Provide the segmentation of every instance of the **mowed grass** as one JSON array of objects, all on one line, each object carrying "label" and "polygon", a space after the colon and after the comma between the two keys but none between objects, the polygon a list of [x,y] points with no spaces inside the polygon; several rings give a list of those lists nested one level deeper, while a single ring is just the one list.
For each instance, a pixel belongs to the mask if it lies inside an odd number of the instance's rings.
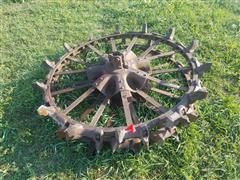
[{"label": "mowed grass", "polygon": [[[238,0],[180,1],[174,0],[150,1],[144,1],[26,1],[22,3],[1,3],[0,20],[1,33],[0,40],[1,49],[0,68],[0,179],[42,179],[46,178],[69,179],[81,178],[92,179],[100,178],[113,179],[203,179],[240,179],[240,171],[240,64],[240,4]],[[78,142],[68,142],[57,139],[54,133],[57,129],[57,125],[49,118],[43,118],[36,115],[36,110],[42,102],[41,92],[32,89],[32,81],[44,79],[47,72],[41,65],[43,60],[47,57],[53,61],[64,54],[63,43],[68,42],[74,44],[85,41],[93,34],[99,36],[113,32],[115,24],[119,24],[122,31],[140,30],[141,25],[147,21],[150,31],[164,34],[170,27],[176,27],[176,39],[188,45],[192,39],[197,39],[201,42],[195,56],[201,61],[212,61],[212,69],[202,79],[204,85],[210,91],[207,99],[197,103],[196,107],[199,114],[198,120],[187,128],[180,128],[178,138],[170,138],[162,145],[152,145],[149,150],[143,149],[136,157],[127,151],[113,153],[109,150],[103,150],[99,155],[92,157],[88,155],[86,147]]]}]

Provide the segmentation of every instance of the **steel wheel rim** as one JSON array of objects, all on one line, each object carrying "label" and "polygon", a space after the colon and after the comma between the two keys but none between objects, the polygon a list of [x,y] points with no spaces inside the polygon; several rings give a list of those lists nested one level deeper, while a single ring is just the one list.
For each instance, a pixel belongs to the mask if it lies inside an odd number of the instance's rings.
[{"label": "steel wheel rim", "polygon": [[[210,63],[201,64],[193,57],[193,53],[197,45],[196,41],[187,47],[183,46],[182,44],[178,43],[173,40],[174,32],[173,28],[165,37],[155,33],[149,33],[145,31],[141,32],[117,33],[111,35],[88,41],[82,45],[71,48],[68,47],[68,52],[62,56],[56,65],[53,65],[48,75],[46,84],[38,83],[44,91],[44,97],[45,103],[44,108],[48,110],[48,114],[59,124],[66,134],[68,139],[89,139],[86,141],[93,141],[96,150],[99,151],[104,143],[104,141],[115,141],[114,144],[117,144],[117,149],[125,142],[131,141],[136,138],[148,145],[150,135],[152,134],[156,135],[160,141],[166,139],[162,136],[160,137],[150,130],[156,127],[163,131],[168,132],[166,137],[175,133],[176,126],[180,123],[184,124],[188,124],[191,120],[197,118],[192,104],[197,100],[205,98],[207,94],[206,89],[202,87],[199,78],[202,74],[202,73],[210,68]],[[178,71],[184,75],[188,82],[188,91],[182,96],[180,101],[173,107],[166,112],[153,119],[134,125],[135,132],[129,132],[125,130],[129,127],[127,126],[122,126],[109,128],[105,127],[90,126],[74,120],[60,111],[51,94],[50,85],[56,71],[69,56],[74,56],[90,44],[93,44],[102,40],[108,42],[113,38],[123,39],[125,37],[132,39],[135,37],[141,38],[149,40],[149,39],[166,44],[172,48],[177,49],[180,54],[184,57],[190,66],[191,77],[186,73]],[[80,128],[81,133],[76,133],[76,135],[68,136],[68,129],[75,126]],[[181,69],[181,64],[176,62],[179,66]],[[95,134],[93,138],[91,134]],[[98,137],[96,141],[96,133]],[[85,134],[81,132],[86,132]]]}]

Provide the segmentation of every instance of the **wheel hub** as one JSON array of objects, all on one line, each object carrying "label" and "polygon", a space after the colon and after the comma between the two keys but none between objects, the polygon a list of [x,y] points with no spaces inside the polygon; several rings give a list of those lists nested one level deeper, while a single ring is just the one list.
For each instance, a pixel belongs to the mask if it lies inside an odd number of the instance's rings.
[{"label": "wheel hub", "polygon": [[[147,79],[143,77],[129,71],[129,68],[133,68],[136,70],[141,70],[137,67],[140,63],[137,62],[137,56],[131,51],[127,52],[115,52],[108,54],[101,64],[91,66],[87,68],[87,72],[88,80],[93,83],[93,86],[106,96],[111,97],[123,90],[129,90],[133,92],[137,89],[142,89],[147,86]],[[144,65],[146,66],[141,65],[141,68],[149,69],[148,63]]]}]

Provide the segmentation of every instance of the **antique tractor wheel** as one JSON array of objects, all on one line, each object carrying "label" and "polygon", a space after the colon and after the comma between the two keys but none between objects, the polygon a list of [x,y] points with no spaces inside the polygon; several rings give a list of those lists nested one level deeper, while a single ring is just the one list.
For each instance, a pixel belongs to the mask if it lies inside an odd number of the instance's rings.
[{"label": "antique tractor wheel", "polygon": [[147,32],[147,27],[145,24],[141,32],[136,32],[120,33],[118,26],[114,34],[91,40],[78,46],[72,47],[65,43],[64,46],[67,51],[56,63],[48,60],[45,61],[50,70],[45,83],[35,82],[43,91],[44,99],[44,104],[38,108],[38,114],[52,117],[61,127],[57,134],[61,137],[71,140],[78,139],[83,142],[87,142],[94,150],[95,152],[99,152],[103,146],[107,144],[111,146],[113,151],[124,148],[135,150],[142,144],[148,146],[149,142],[161,142],[168,137],[172,136],[176,131],[176,126],[180,124],[188,124],[197,117],[193,104],[196,100],[200,100],[207,97],[207,93],[206,89],[202,87],[199,78],[204,72],[210,68],[211,64],[207,63],[201,64],[193,57],[193,53],[198,44],[195,40],[187,47],[173,40],[175,30],[172,29],[164,36],[154,33]]}]

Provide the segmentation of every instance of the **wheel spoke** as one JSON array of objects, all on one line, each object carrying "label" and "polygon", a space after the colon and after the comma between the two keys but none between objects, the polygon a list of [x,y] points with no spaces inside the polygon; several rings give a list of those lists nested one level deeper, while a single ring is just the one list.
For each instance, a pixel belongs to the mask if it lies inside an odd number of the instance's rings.
[{"label": "wheel spoke", "polygon": [[161,104],[156,101],[150,96],[144,92],[140,90],[135,91],[143,98],[152,105],[154,106],[154,109],[152,109],[158,112],[163,113],[167,111],[167,109],[163,107],[162,106]]},{"label": "wheel spoke", "polygon": [[92,104],[91,105],[91,106],[84,111],[81,116],[81,119],[85,119],[91,112],[93,112],[97,104],[101,102],[103,100],[102,96],[103,96],[100,92],[96,98],[95,102]]},{"label": "wheel spoke", "polygon": [[91,122],[90,125],[91,126],[96,126],[96,125],[102,114],[109,100],[109,99],[107,96],[103,101],[99,107],[97,111],[93,117]]},{"label": "wheel spoke", "polygon": [[177,51],[170,51],[168,52],[162,53],[160,54],[147,57],[142,57],[138,58],[139,61],[143,62],[147,61],[145,62],[149,62],[149,61],[157,59],[157,58],[168,57],[172,56],[172,55],[177,53]]},{"label": "wheel spoke", "polygon": [[142,53],[141,53],[139,57],[145,57],[147,55],[159,44],[160,40],[158,40],[156,41],[148,43],[151,45]]},{"label": "wheel spoke", "polygon": [[187,87],[180,86],[175,84],[164,82],[166,81],[163,81],[151,76],[148,76],[148,79],[157,83],[163,86],[164,86],[180,90],[186,91],[187,89]]},{"label": "wheel spoke", "polygon": [[168,73],[176,72],[185,71],[189,71],[192,69],[189,67],[178,67],[180,68],[168,69],[153,69],[151,74],[155,74]]},{"label": "wheel spoke", "polygon": [[137,124],[140,123],[140,122],[137,115],[136,111],[132,102],[131,101],[129,105],[131,113],[133,122],[135,123],[133,124]]},{"label": "wheel spoke", "polygon": [[110,42],[112,47],[112,50],[113,52],[117,51],[115,39],[114,41],[114,38],[110,38]]},{"label": "wheel spoke", "polygon": [[54,96],[65,93],[73,91],[79,89],[84,88],[90,86],[89,82],[87,81],[82,82],[84,83],[73,85],[75,86],[70,87],[55,91],[51,92],[51,95]]},{"label": "wheel spoke", "polygon": [[126,53],[130,52],[137,40],[137,39],[136,35],[135,37],[133,37],[131,42],[129,44],[126,50]]},{"label": "wheel spoke", "polygon": [[105,89],[108,85],[109,82],[112,77],[112,75],[110,74],[105,74],[101,76],[94,82],[96,83],[93,83],[96,88],[101,91],[101,90]]},{"label": "wheel spoke", "polygon": [[67,71],[57,72],[53,75],[64,75],[73,74],[84,73],[87,71],[85,70],[71,70]]},{"label": "wheel spoke", "polygon": [[85,92],[78,98],[69,105],[63,112],[65,114],[67,114],[68,113],[80,103],[90,95],[95,89],[96,88],[92,87],[90,88]]},{"label": "wheel spoke", "polygon": [[147,47],[152,46],[156,41],[151,39],[149,41],[148,39],[147,46]]},{"label": "wheel spoke", "polygon": [[90,44],[86,45],[94,52],[100,56],[103,57],[104,55],[104,53],[99,50],[95,47]]},{"label": "wheel spoke", "polygon": [[155,82],[159,84],[160,85],[176,89],[185,91],[189,88],[182,86],[181,86],[171,83],[166,82],[162,80],[160,80],[154,77],[150,76],[146,77],[150,80]]},{"label": "wheel spoke", "polygon": [[126,90],[122,90],[121,93],[122,102],[125,116],[126,121],[127,125],[134,124],[138,123],[138,118],[133,105],[132,102],[132,96],[130,91]]},{"label": "wheel spoke", "polygon": [[86,64],[85,63],[82,59],[75,58],[70,56],[66,58],[72,61],[77,62],[78,62],[82,64]]},{"label": "wheel spoke", "polygon": [[134,73],[150,80],[159,84],[160,85],[176,89],[185,91],[189,88],[183,86],[175,85],[177,84],[168,83],[164,81],[151,76],[145,72],[140,70],[132,69],[134,68],[129,68],[130,73],[131,72],[135,72]]},{"label": "wheel spoke", "polygon": [[155,87],[151,88],[151,90],[164,95],[168,96],[172,98],[179,98],[179,96],[169,92],[162,90],[161,90],[157,88],[153,88]]}]

